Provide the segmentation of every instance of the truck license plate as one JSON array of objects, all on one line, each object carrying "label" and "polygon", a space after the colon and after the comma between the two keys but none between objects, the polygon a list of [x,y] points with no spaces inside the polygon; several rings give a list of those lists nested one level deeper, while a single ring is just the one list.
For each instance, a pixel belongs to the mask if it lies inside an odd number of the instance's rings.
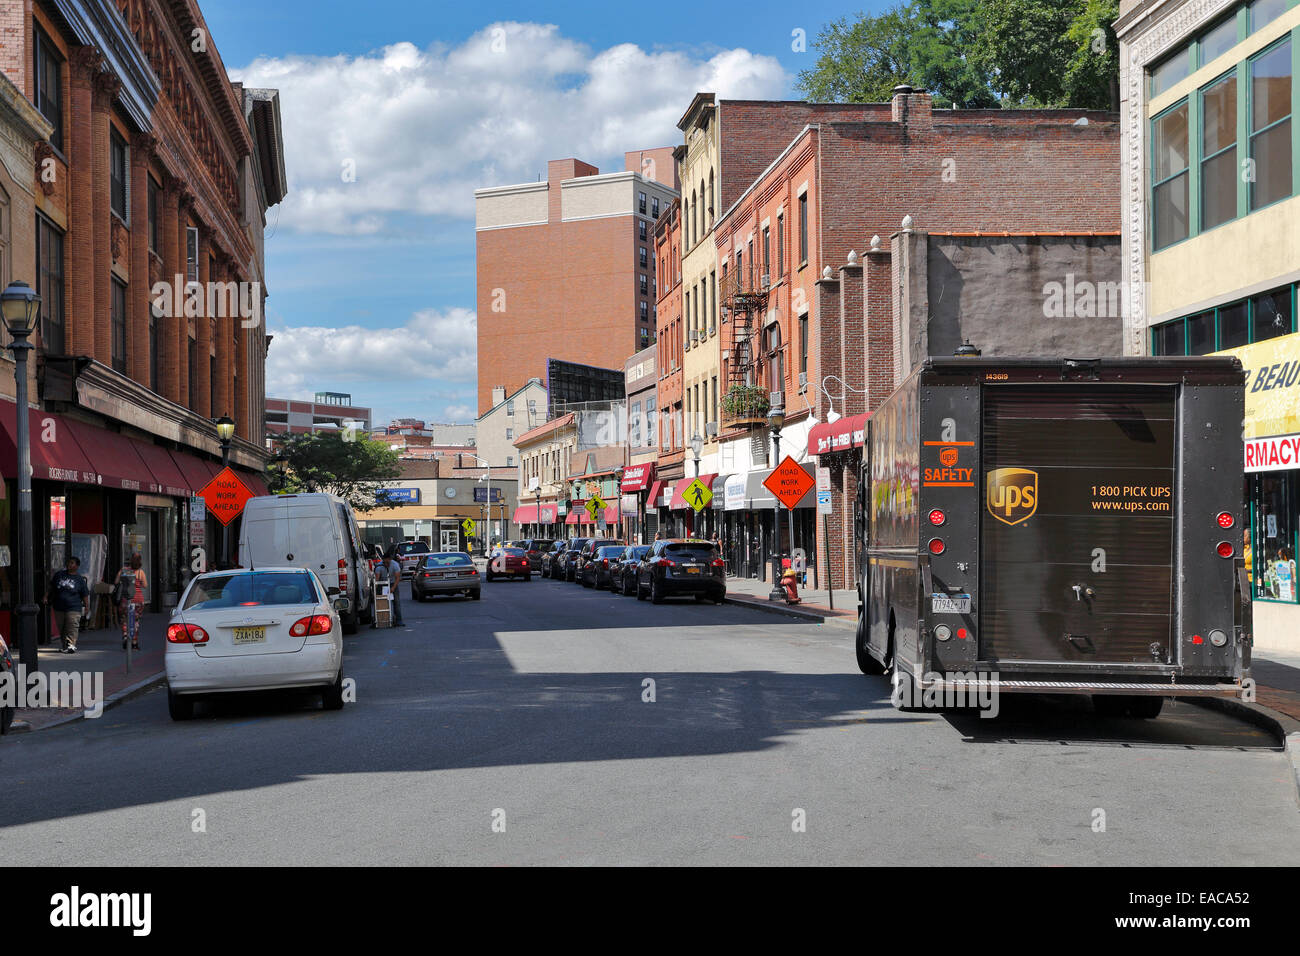
[{"label": "truck license plate", "polygon": [[932,613],[969,614],[971,607],[971,597],[967,594],[959,594],[949,595],[934,593],[932,597]]}]

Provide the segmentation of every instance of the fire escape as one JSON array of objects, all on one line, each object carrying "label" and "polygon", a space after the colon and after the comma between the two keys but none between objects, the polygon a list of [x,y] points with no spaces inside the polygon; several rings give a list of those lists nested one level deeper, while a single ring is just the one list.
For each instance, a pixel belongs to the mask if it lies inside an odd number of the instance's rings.
[{"label": "fire escape", "polygon": [[729,427],[750,429],[765,424],[769,406],[769,395],[761,383],[759,366],[762,319],[766,311],[769,294],[767,287],[747,288],[745,284],[754,282],[752,270],[740,269],[727,280],[723,301],[730,321],[729,360],[722,414],[723,423]]}]

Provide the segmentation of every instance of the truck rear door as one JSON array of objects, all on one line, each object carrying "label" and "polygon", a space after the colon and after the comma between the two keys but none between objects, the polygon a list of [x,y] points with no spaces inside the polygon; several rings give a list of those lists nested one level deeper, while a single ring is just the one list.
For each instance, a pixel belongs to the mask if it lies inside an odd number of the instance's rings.
[{"label": "truck rear door", "polygon": [[1176,393],[1174,386],[1008,384],[984,387],[982,406],[981,612],[980,659],[1081,663],[1170,663],[1174,600]]}]

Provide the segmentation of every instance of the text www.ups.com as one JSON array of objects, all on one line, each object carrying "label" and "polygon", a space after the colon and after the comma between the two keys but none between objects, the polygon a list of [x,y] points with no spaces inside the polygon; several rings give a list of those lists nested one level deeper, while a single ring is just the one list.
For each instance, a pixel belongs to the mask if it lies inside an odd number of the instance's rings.
[{"label": "text www.ups.com", "polygon": [[1091,505],[1094,511],[1147,512],[1158,512],[1167,513],[1171,511],[1171,501],[1100,501],[1094,500]]}]

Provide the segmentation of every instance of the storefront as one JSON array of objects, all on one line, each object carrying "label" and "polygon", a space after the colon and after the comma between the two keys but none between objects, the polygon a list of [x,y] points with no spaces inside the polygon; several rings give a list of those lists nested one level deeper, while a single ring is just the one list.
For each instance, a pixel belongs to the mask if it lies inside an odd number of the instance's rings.
[{"label": "storefront", "polygon": [[1243,458],[1247,504],[1244,555],[1252,586],[1254,638],[1259,650],[1300,652],[1300,590],[1297,586],[1297,549],[1300,545],[1300,416],[1300,333],[1293,333],[1218,353],[1238,356],[1246,370],[1244,440]]},{"label": "storefront", "polygon": [[[696,501],[696,493],[691,489],[697,478],[680,478],[673,486],[668,506],[673,515],[673,525],[682,529],[677,536],[710,539],[721,532],[708,495],[700,494]],[[698,481],[711,493],[717,475],[706,473],[698,476]]]},{"label": "storefront", "polygon": [[[729,575],[768,580],[773,548],[783,558],[789,558],[795,549],[802,549],[806,557],[809,586],[816,582],[816,493],[810,490],[792,511],[781,505],[779,517],[775,509],[776,499],[763,483],[771,473],[769,469],[726,476],[722,484],[723,499],[721,540]],[[812,464],[804,463],[800,466],[812,477],[814,473]]]},{"label": "storefront", "polygon": [[511,519],[517,527],[520,538],[555,538],[559,532],[557,506],[554,502],[548,503],[544,502],[540,504],[522,505],[515,509]]},{"label": "storefront", "polygon": [[647,504],[651,492],[660,485],[655,480],[656,464],[652,461],[625,466],[620,486],[620,510],[625,530],[625,539],[630,543],[644,543],[653,539],[654,531],[647,520]]}]

